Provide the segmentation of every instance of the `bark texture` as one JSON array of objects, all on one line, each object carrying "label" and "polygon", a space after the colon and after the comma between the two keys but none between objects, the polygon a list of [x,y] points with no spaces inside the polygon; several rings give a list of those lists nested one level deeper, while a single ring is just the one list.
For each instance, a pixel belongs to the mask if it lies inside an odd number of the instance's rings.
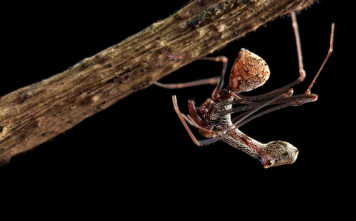
[{"label": "bark texture", "polygon": [[0,163],[8,162],[14,155],[30,149],[50,139],[74,126],[86,118],[106,108],[134,92],[146,88],[156,81],[192,61],[184,60],[171,60],[166,56],[171,54],[198,57],[206,55],[277,17],[295,11],[299,11],[317,0],[202,0],[193,1],[173,15],[150,26],[138,33],[113,46],[106,49],[91,57],[85,59],[63,72],[41,81],[14,91],[0,98]]}]

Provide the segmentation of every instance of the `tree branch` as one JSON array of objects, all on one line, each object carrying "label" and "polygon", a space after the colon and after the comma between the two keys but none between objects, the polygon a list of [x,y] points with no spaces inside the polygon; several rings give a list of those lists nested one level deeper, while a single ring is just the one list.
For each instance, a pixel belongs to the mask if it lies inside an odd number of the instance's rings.
[{"label": "tree branch", "polygon": [[277,17],[295,11],[299,11],[317,0],[201,0],[192,2],[173,15],[148,27],[118,44],[108,48],[91,57],[86,58],[67,70],[49,78],[14,91],[0,98],[0,162],[7,162],[12,156],[30,149],[50,139],[74,126],[86,118],[106,108],[134,92],[146,88],[154,82],[192,61],[184,60],[171,60],[166,56],[172,54],[199,57],[210,53]]}]

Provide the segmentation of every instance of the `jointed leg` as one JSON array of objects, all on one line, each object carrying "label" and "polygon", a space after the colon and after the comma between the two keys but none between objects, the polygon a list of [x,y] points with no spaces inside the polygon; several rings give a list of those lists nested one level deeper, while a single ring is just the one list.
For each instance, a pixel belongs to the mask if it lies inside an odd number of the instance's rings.
[{"label": "jointed leg", "polygon": [[[253,115],[237,124],[236,127],[240,127],[249,122],[263,115],[288,107],[294,106],[298,106],[302,105],[306,103],[313,102],[317,100],[318,96],[314,94],[300,94],[302,95],[298,95],[292,96],[290,97],[286,96],[280,99],[275,102],[278,105],[269,108],[254,115]],[[238,116],[236,120],[234,117],[233,121],[237,120],[240,118]]]},{"label": "jointed leg", "polygon": [[298,57],[299,73],[299,77],[294,81],[280,88],[265,94],[279,93],[279,91],[289,88],[291,88],[296,85],[300,83],[305,80],[306,74],[306,73],[304,69],[302,55],[301,44],[299,32],[298,25],[295,12],[293,12],[291,13],[292,25],[295,37],[297,50]]},{"label": "jointed leg", "polygon": [[188,134],[192,140],[197,146],[201,146],[210,144],[215,142],[221,139],[221,137],[215,137],[202,140],[198,140],[194,135],[185,121],[189,122],[191,125],[197,127],[197,128],[209,133],[215,133],[215,132],[202,127],[201,127],[195,123],[194,122],[191,118],[189,118],[180,112],[180,109],[179,111],[177,100],[175,95],[173,95],[172,98],[175,112],[176,112],[183,125],[188,133]]},{"label": "jointed leg", "polygon": [[178,116],[184,127],[188,133],[193,142],[198,146],[202,146],[203,145],[200,140],[197,140],[194,135],[185,121],[184,116],[180,111],[178,105],[177,100],[175,95],[172,96],[172,97],[174,109]]},{"label": "jointed leg", "polygon": [[[235,101],[231,104],[236,104],[240,103],[247,104],[253,104],[254,102],[265,101],[273,98],[287,92],[290,88],[285,88],[283,87],[263,94],[251,96],[244,95],[240,97],[242,98],[236,96],[236,94],[232,93],[233,97],[236,101]],[[237,95],[240,96],[240,94]]]},{"label": "jointed leg", "polygon": [[295,12],[292,12],[291,15],[292,21],[292,25],[295,37],[297,50],[298,59],[299,71],[300,76],[299,77],[297,80],[298,82],[302,82],[305,78],[306,74],[304,69],[302,53],[301,47],[301,43],[300,38],[298,25]]},{"label": "jointed leg", "polygon": [[284,100],[288,97],[292,96],[293,92],[294,92],[293,89],[287,89],[278,94],[276,94],[273,96],[267,98],[263,96],[259,95],[255,96],[250,96],[240,100],[233,101],[231,104],[242,104],[244,105],[239,105],[225,111],[220,112],[219,115],[233,114],[235,113],[244,112],[258,107],[264,104],[269,100],[274,100],[270,105],[285,103],[288,101]]},{"label": "jointed leg", "polygon": [[[246,120],[251,116],[263,108],[271,104],[282,97],[290,96],[291,92],[292,94],[293,92],[291,88],[288,92],[276,97],[275,98],[268,101],[262,103],[258,106],[253,109],[248,111],[245,113],[240,115],[239,119],[232,125],[224,130],[220,131],[215,131],[209,130],[198,125],[194,123],[194,121],[186,116],[180,112],[177,101],[176,97],[174,94],[172,97],[174,108],[178,116],[189,135],[193,141],[196,145],[201,146],[213,143],[222,139],[234,130],[238,128],[240,124]],[[190,129],[186,122],[186,120],[191,124],[196,127],[204,131],[209,133],[213,133],[217,135],[216,137],[210,138],[203,140],[197,140],[196,138]]]},{"label": "jointed leg", "polygon": [[175,89],[195,86],[209,84],[217,84],[217,85],[213,92],[213,98],[215,98],[219,93],[223,85],[223,80],[226,72],[228,61],[227,57],[223,56],[213,57],[206,57],[194,58],[186,56],[181,56],[169,55],[168,57],[172,58],[173,59],[188,59],[205,60],[218,62],[222,62],[223,66],[222,70],[221,75],[220,77],[211,77],[213,78],[203,79],[199,80],[190,82],[173,84],[165,84],[157,82],[155,84],[158,86],[165,88],[171,89]]},{"label": "jointed leg", "polygon": [[314,78],[310,85],[305,93],[306,94],[310,94],[311,89],[313,86],[321,71],[329,58],[333,51],[333,47],[334,35],[335,24],[333,23],[332,22],[331,31],[330,40],[330,44],[328,52],[322,64]]},{"label": "jointed leg", "polygon": [[[296,40],[297,49],[298,57],[299,70],[300,76],[297,80],[286,86],[287,87],[291,87],[303,81],[305,77],[305,70],[304,72],[302,57],[301,46],[297,21],[295,12],[292,12],[291,15],[292,20],[292,24]],[[310,94],[310,91],[319,75],[325,64],[329,58],[333,50],[334,29],[335,25],[332,22],[330,40],[330,44],[328,52],[321,66],[318,71],[313,80],[306,91],[305,94]]]},{"label": "jointed leg", "polygon": [[166,84],[158,82],[154,82],[155,85],[168,89],[178,89],[182,88],[198,86],[202,85],[206,85],[210,84],[211,85],[215,85],[219,82],[220,78],[221,77],[211,77],[213,78],[201,79],[199,80],[182,83],[176,83]]}]

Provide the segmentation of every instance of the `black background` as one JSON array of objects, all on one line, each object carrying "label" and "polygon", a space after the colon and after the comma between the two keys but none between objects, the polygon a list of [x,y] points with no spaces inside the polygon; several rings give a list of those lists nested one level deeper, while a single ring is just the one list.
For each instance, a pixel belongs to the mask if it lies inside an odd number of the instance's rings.
[{"label": "black background", "polygon": [[[149,207],[155,207],[147,213],[164,210],[172,210],[171,215],[180,213],[186,209],[207,204],[214,207],[229,201],[234,209],[244,206],[257,208],[272,205],[285,206],[291,202],[291,214],[308,211],[316,215],[324,212],[337,213],[334,206],[341,203],[350,196],[351,172],[353,165],[352,125],[353,115],[348,113],[352,108],[352,63],[346,62],[353,43],[346,41],[347,23],[340,16],[335,1],[323,0],[298,15],[305,69],[307,73],[306,81],[295,88],[295,93],[303,93],[325,57],[329,46],[330,28],[332,22],[336,23],[334,52],[313,89],[320,96],[317,102],[272,113],[244,126],[240,129],[258,141],[287,140],[301,150],[297,163],[265,170],[258,161],[221,142],[205,147],[198,147],[193,144],[173,110],[171,95],[176,94],[182,112],[187,113],[186,101],[194,97],[199,104],[211,95],[212,85],[180,90],[167,90],[154,86],[135,93],[62,134],[32,150],[14,157],[9,164],[0,168],[0,185],[5,185],[2,190],[9,193],[20,193],[19,199],[31,192],[31,198],[45,195],[44,200],[65,200],[69,205],[106,203],[111,198],[114,207],[121,212],[130,210],[143,211]],[[4,95],[16,89],[49,77],[143,29],[153,23],[170,15],[185,5],[186,1],[171,1],[164,3],[156,1],[108,3],[102,1],[78,7],[67,3],[40,5],[33,4],[9,7],[10,15],[2,15],[2,69],[9,70],[2,73],[0,94]],[[253,93],[261,93],[281,86],[295,79],[298,75],[297,56],[294,37],[289,15],[276,20],[215,52],[210,56],[224,55],[228,57],[231,65],[241,47],[245,48],[263,57],[271,67],[271,78],[265,86]],[[222,65],[213,62],[197,61],[164,78],[161,82],[183,82],[218,75]],[[172,206],[175,202],[182,202],[179,207]],[[90,203],[96,196],[101,200]]]}]

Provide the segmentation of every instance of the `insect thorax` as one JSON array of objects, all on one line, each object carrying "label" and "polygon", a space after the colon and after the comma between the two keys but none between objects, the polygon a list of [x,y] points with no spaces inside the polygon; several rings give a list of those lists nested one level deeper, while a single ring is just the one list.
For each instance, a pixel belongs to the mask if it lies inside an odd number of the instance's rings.
[{"label": "insect thorax", "polygon": [[[232,125],[231,119],[231,115],[226,113],[227,111],[231,110],[232,106],[231,104],[223,105],[220,102],[218,103],[211,99],[207,99],[200,107],[199,105],[198,111],[199,115],[203,122],[205,128],[215,132],[218,132],[224,130],[230,126]],[[209,135],[209,137],[213,137],[213,135]],[[201,135],[205,136],[205,133]]]}]

